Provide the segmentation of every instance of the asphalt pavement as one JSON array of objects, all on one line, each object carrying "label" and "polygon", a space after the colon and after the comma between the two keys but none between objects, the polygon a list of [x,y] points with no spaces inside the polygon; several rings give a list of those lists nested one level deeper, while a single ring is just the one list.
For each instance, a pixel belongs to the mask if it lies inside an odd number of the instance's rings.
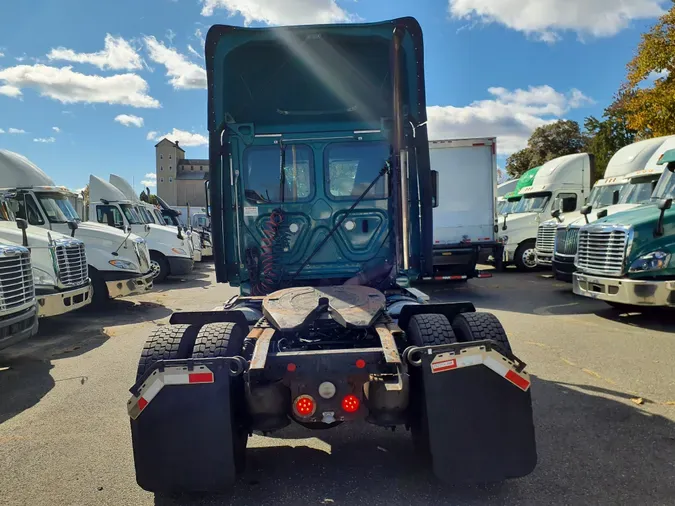
[{"label": "asphalt pavement", "polygon": [[[532,475],[497,485],[477,487],[455,487],[439,484],[413,456],[411,440],[405,430],[389,431],[365,424],[344,424],[334,429],[313,432],[294,425],[269,437],[257,435],[249,440],[248,467],[229,496],[159,498],[138,488],[135,479],[126,404],[143,342],[155,326],[165,324],[173,310],[211,309],[237,292],[228,286],[215,284],[212,265],[203,264],[186,279],[171,281],[142,296],[113,301],[101,312],[90,311],[41,321],[41,333],[31,342],[0,352],[0,505],[172,505],[176,504],[251,505],[455,505],[492,504],[553,505],[586,504],[609,505],[628,504],[675,505],[675,314],[667,311],[624,315],[601,302],[573,296],[570,285],[537,275],[510,271],[459,285],[433,284],[420,286],[436,300],[471,301],[480,309],[497,314],[509,335],[515,354],[525,361],[533,378],[532,390],[539,463]],[[494,420],[494,430],[499,431],[499,420]]]}]

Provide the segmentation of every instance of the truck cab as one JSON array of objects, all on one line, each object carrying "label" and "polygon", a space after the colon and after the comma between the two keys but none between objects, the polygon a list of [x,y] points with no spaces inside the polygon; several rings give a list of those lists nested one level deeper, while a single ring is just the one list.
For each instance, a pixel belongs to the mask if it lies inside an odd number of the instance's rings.
[{"label": "truck cab", "polygon": [[499,215],[506,214],[502,212],[506,207],[508,201],[506,196],[515,190],[519,179],[512,179],[501,183],[497,187],[498,196],[497,199],[497,212]]},{"label": "truck cab", "polygon": [[536,247],[539,224],[552,218],[552,212],[569,213],[580,209],[591,186],[591,177],[593,170],[593,156],[586,153],[563,156],[547,162],[539,168],[530,186],[522,188],[519,192],[521,199],[511,214],[504,216],[501,221],[500,236],[504,244],[504,264],[515,264],[520,271],[531,271],[537,268],[537,254]]},{"label": "truck cab", "polygon": [[[29,249],[2,239],[0,243],[0,294],[0,350],[34,336],[38,330],[37,304]],[[0,215],[6,215],[9,210],[1,209]]]},{"label": "truck cab", "polygon": [[92,301],[97,304],[104,304],[108,299],[144,293],[152,289],[154,274],[150,268],[149,253],[144,239],[101,225],[83,221],[72,203],[79,200],[77,195],[64,187],[55,185],[54,181],[38,167],[20,155],[6,152],[0,154],[5,163],[0,166],[0,184],[12,186],[3,189],[18,206],[17,217],[27,220],[29,225],[70,236],[83,242],[86,248],[87,266],[88,275],[92,285]]},{"label": "truck cab", "polygon": [[91,174],[89,188],[90,194],[90,217],[100,223],[143,238],[147,243],[150,254],[150,265],[155,274],[154,281],[159,282],[164,281],[169,275],[178,276],[190,273],[195,265],[187,238],[183,231],[153,224],[147,224],[136,211],[134,202],[127,199],[125,195],[113,185]]},{"label": "truck cab", "polygon": [[647,169],[654,163],[665,168],[649,201],[633,209],[599,219],[580,228],[575,263],[577,271],[573,275],[573,290],[576,294],[604,301],[620,310],[638,307],[675,307],[675,223],[675,213],[672,204],[675,194],[675,148],[664,152],[657,151],[647,165]]},{"label": "truck cab", "polygon": [[88,275],[87,260],[84,243],[78,239],[53,231],[48,231],[36,226],[29,226],[28,220],[15,218],[15,213],[27,216],[33,220],[39,215],[38,210],[30,199],[17,201],[15,194],[0,191],[0,241],[12,244],[18,244],[30,251],[33,284],[37,301],[38,316],[42,318],[56,316],[85,307],[91,303],[91,283]]},{"label": "truck cab", "polygon": [[549,238],[551,228],[555,227],[553,270],[555,278],[562,281],[572,282],[579,229],[585,224],[595,221],[599,218],[631,209],[650,200],[653,190],[664,169],[657,164],[659,157],[667,150],[675,146],[675,137],[671,136],[640,141],[624,147],[617,151],[610,161],[605,172],[604,178],[596,182],[585,206],[579,212],[566,215],[542,224],[539,229],[546,229],[541,235]]}]

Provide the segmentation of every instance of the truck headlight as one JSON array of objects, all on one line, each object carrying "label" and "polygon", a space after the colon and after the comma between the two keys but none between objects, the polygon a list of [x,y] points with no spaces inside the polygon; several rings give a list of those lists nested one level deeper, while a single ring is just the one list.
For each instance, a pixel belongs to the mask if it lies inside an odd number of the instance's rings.
[{"label": "truck headlight", "polygon": [[643,272],[659,270],[667,267],[670,261],[671,254],[663,251],[657,251],[642,256],[633,262],[630,267],[629,272]]},{"label": "truck headlight", "polygon": [[137,266],[133,263],[125,260],[115,259],[109,261],[109,264],[115,267],[125,270],[139,270]]},{"label": "truck headlight", "polygon": [[37,285],[45,286],[47,285],[54,286],[57,284],[56,280],[54,276],[48,272],[33,266],[33,276],[34,284]]},{"label": "truck headlight", "polygon": [[172,252],[173,252],[179,255],[187,255],[187,252],[182,248],[172,248]]}]

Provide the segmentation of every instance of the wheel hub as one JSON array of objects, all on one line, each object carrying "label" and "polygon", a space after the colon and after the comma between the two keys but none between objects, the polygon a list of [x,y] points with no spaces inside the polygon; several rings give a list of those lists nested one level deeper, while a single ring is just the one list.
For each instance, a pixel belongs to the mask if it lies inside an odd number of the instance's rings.
[{"label": "wheel hub", "polygon": [[533,268],[536,267],[536,259],[535,250],[533,249],[528,249],[523,252],[522,259],[524,265],[529,268]]},{"label": "wheel hub", "polygon": [[157,277],[160,274],[161,268],[160,264],[155,260],[151,260],[150,266],[153,273],[153,279]]}]

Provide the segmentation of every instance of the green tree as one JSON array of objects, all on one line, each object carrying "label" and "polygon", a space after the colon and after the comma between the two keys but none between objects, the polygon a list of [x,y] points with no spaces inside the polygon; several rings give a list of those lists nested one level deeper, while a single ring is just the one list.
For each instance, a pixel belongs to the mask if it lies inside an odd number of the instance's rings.
[{"label": "green tree", "polygon": [[585,138],[581,131],[578,122],[570,120],[559,120],[536,128],[528,141],[528,146],[522,150],[513,154],[507,159],[506,168],[509,174],[517,177],[530,168],[541,165],[555,158],[566,155],[583,152],[585,145]]},{"label": "green tree", "polygon": [[619,149],[636,141],[636,131],[628,129],[626,114],[619,106],[617,102],[605,110],[603,114],[603,119],[598,119],[592,116],[586,118],[584,124],[586,140],[586,151],[595,155],[595,166],[594,181],[603,177],[606,168],[611,158]]},{"label": "green tree", "polygon": [[627,80],[621,88],[619,102],[627,114],[627,126],[636,131],[642,137],[654,137],[675,134],[675,79],[672,74],[675,69],[675,2],[671,7],[648,32],[643,34],[635,55],[627,66]]}]

